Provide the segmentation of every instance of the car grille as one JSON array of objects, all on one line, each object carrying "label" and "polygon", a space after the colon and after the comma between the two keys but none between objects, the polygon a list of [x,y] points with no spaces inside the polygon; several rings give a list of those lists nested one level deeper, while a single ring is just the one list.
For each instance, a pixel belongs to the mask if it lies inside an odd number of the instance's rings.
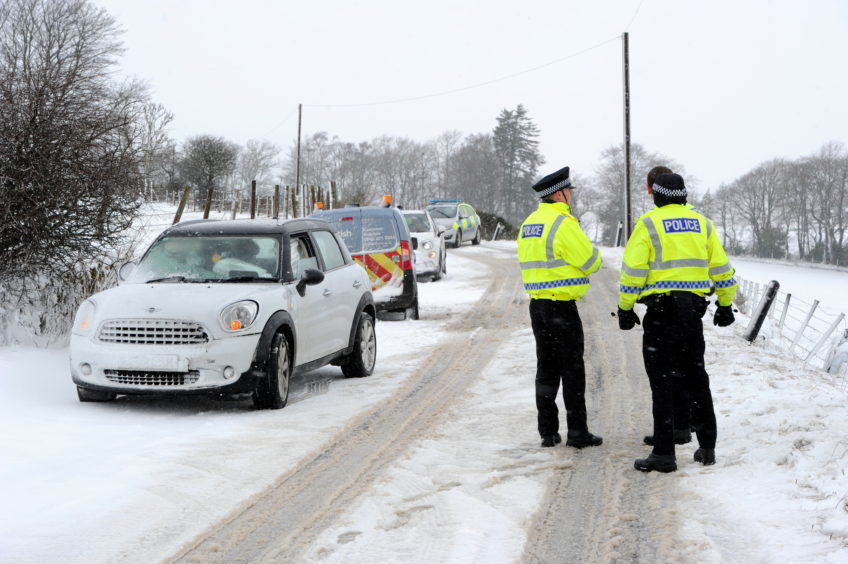
[{"label": "car grille", "polygon": [[194,345],[208,343],[210,338],[199,323],[173,320],[139,319],[131,319],[129,320],[114,320],[105,322],[101,328],[98,337],[101,342],[123,344],[160,345]]},{"label": "car grille", "polygon": [[184,372],[149,371],[127,370],[104,370],[105,377],[111,382],[121,384],[156,387],[169,386],[179,386],[196,383],[199,378],[199,371],[195,370]]}]

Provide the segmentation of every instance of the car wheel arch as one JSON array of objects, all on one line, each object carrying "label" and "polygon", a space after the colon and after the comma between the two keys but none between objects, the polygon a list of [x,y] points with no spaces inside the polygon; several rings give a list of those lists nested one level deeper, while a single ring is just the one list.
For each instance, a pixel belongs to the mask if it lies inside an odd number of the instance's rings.
[{"label": "car wheel arch", "polygon": [[363,314],[368,315],[376,322],[376,307],[370,294],[363,294],[356,309],[357,313],[354,317],[350,333],[348,344],[348,349],[352,349],[354,345],[356,336],[357,329],[360,323],[361,317]]},{"label": "car wheel arch", "polygon": [[272,345],[274,336],[281,333],[285,335],[289,343],[292,366],[294,369],[294,362],[296,358],[297,344],[297,335],[294,320],[288,312],[284,311],[277,311],[269,318],[264,327],[256,350],[255,364],[262,367],[266,367],[270,359]]}]

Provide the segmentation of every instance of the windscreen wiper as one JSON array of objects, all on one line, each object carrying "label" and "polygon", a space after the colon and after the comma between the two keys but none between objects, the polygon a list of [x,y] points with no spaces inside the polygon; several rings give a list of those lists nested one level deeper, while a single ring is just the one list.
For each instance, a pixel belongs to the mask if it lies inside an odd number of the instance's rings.
[{"label": "windscreen wiper", "polygon": [[240,276],[236,277],[218,280],[215,282],[227,283],[250,282],[259,282],[261,281],[276,282],[279,280],[276,278],[253,276]]},{"label": "windscreen wiper", "polygon": [[206,283],[212,281],[208,279],[199,279],[187,278],[181,275],[175,275],[149,280],[144,283],[172,282],[200,283]]}]

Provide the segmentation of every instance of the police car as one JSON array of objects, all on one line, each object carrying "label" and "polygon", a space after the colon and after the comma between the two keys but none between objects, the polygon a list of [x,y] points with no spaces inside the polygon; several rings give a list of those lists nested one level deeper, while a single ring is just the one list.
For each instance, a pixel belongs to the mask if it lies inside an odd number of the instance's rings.
[{"label": "police car", "polygon": [[472,206],[459,200],[432,200],[426,208],[438,225],[445,227],[444,237],[446,241],[456,248],[466,241],[471,241],[473,245],[480,245],[482,235],[480,231],[481,221],[478,215]]},{"label": "police car", "polygon": [[119,394],[251,394],[257,409],[280,409],[287,404],[291,375],[332,363],[341,366],[346,377],[370,376],[376,361],[375,311],[368,275],[353,259],[328,222],[296,218],[288,221],[252,220],[184,222],[168,229],[153,242],[138,264],[128,263],[120,268],[121,285],[92,296],[82,303],[75,317],[70,344],[70,371],[81,401],[111,401]]}]

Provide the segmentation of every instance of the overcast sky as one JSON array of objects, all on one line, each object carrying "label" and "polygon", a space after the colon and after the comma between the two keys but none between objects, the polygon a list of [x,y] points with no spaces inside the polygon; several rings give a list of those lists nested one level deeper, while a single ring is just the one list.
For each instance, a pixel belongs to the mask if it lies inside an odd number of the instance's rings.
[{"label": "overcast sky", "polygon": [[[602,149],[622,141],[621,32],[630,31],[633,141],[677,160],[703,189],[731,181],[765,159],[808,155],[830,140],[848,141],[848,2],[819,0],[793,1],[549,1],[375,0],[371,1],[153,0],[98,0],[125,28],[124,72],[148,80],[155,98],[176,114],[171,134],[178,140],[200,133],[218,134],[242,144],[250,138],[265,138],[287,147],[296,136],[296,106],[304,103],[303,132],[326,131],[347,141],[363,141],[385,133],[425,141],[451,128],[466,134],[492,130],[499,110],[524,104],[541,130],[540,145],[547,162],[541,174],[569,164],[576,173],[592,174]],[[362,104],[415,97],[464,88],[514,74],[563,58],[552,65],[477,88],[401,103],[330,108],[316,106]]]}]

